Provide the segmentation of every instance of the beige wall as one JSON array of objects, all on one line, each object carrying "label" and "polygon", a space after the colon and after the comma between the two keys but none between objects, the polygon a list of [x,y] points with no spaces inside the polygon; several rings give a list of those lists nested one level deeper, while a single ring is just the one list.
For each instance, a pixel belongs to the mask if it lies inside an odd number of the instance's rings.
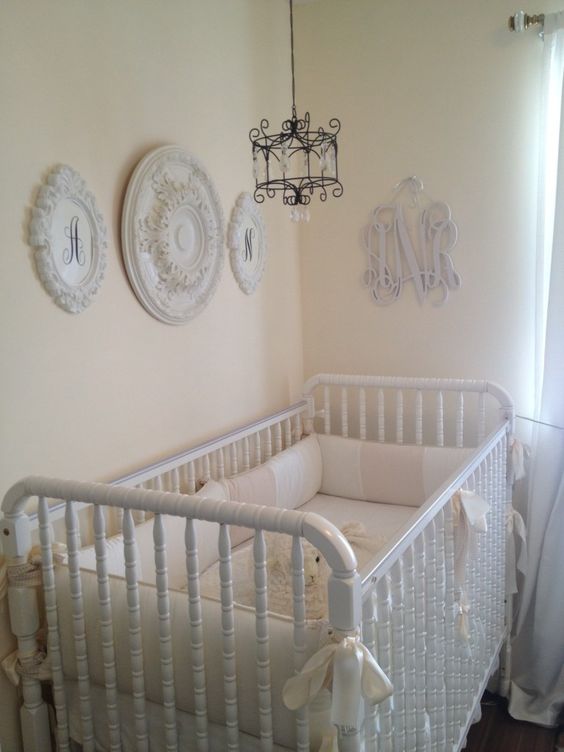
[{"label": "beige wall", "polygon": [[[284,406],[298,395],[303,378],[299,266],[296,229],[277,204],[264,205],[270,245],[264,281],[252,297],[245,296],[234,282],[227,256],[217,293],[203,313],[183,327],[170,327],[147,315],[130,289],[120,256],[119,225],[123,194],[131,171],[142,155],[159,144],[176,143],[198,155],[213,176],[227,219],[239,191],[252,189],[249,129],[267,114],[276,122],[286,115],[288,104],[288,43],[277,31],[288,20],[285,5],[275,0],[60,0],[7,0],[0,5],[0,46],[2,267],[0,301],[2,372],[1,407],[0,496],[17,478],[33,472],[91,479],[111,478],[134,466]],[[30,208],[42,179],[56,163],[67,163],[79,171],[96,197],[109,229],[108,267],[105,281],[91,308],[78,316],[57,309],[37,280],[26,236]],[[9,727],[16,714],[0,672],[0,728],[4,727],[3,749],[16,750]],[[6,633],[0,626],[0,658],[7,652]]]},{"label": "beige wall", "polygon": [[[531,410],[532,383],[534,255],[538,92],[542,43],[533,31],[518,36],[507,31],[507,17],[516,9],[506,0],[457,1],[437,0],[378,2],[371,0],[327,0],[300,8],[297,38],[298,110],[307,104],[315,123],[323,123],[333,116],[342,118],[341,163],[344,198],[313,207],[311,223],[302,230],[301,241],[305,368],[306,376],[322,370],[414,375],[475,377],[497,380],[513,393],[520,411]],[[412,284],[407,285],[400,300],[386,308],[374,305],[360,279],[366,263],[359,236],[374,207],[390,198],[394,185],[403,178],[418,174],[431,197],[449,202],[459,229],[459,243],[451,255],[464,284],[441,309],[417,302]]]},{"label": "beige wall", "polygon": [[[87,478],[108,478],[140,463],[282,406],[298,394],[302,378],[300,287],[295,228],[276,204],[264,205],[270,243],[265,279],[254,296],[244,296],[233,279],[227,255],[219,288],[205,311],[186,326],[174,327],[159,323],[144,311],[129,286],[120,255],[119,226],[123,195],[130,173],[142,155],[159,144],[176,143],[197,154],[212,175],[223,203],[227,223],[238,192],[252,188],[249,129],[268,113],[276,120],[287,112],[287,59],[287,40],[276,32],[287,16],[277,0],[145,0],[36,2],[3,4],[0,45],[3,105],[1,146],[2,184],[3,271],[1,277],[2,357],[2,444],[0,475],[2,489],[29,471]],[[88,311],[73,316],[57,308],[38,282],[26,238],[29,209],[42,179],[54,164],[68,163],[80,172],[94,193],[109,228],[108,267],[105,282]]]}]

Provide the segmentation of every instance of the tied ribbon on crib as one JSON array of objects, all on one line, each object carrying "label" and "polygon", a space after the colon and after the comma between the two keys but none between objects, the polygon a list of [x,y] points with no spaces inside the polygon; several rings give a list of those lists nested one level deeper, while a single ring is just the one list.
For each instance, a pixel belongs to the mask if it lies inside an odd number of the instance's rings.
[{"label": "tied ribbon on crib", "polygon": [[[36,545],[30,551],[26,562],[13,566],[8,566],[4,558],[0,556],[0,602],[8,595],[8,586],[36,588],[42,584],[41,555],[41,546]],[[7,677],[15,686],[19,685],[21,675],[42,680],[52,679],[51,664],[44,647],[38,647],[35,652],[22,657],[17,650],[6,656],[0,663]],[[52,542],[52,549],[53,563],[57,565],[67,563],[67,549],[65,545],[57,542]]]},{"label": "tied ribbon on crib", "polygon": [[464,586],[466,577],[466,568],[469,555],[476,553],[476,534],[487,532],[487,526],[486,515],[490,508],[490,503],[474,492],[461,489],[452,496],[453,517],[455,538],[455,580],[458,586]]},{"label": "tied ribbon on crib", "polygon": [[338,735],[336,727],[332,727],[331,730],[327,730],[324,734],[322,740],[321,746],[319,748],[318,752],[339,752],[338,741]]},{"label": "tied ribbon on crib", "polygon": [[456,629],[461,638],[466,642],[468,642],[470,638],[470,624],[469,620],[470,606],[465,592],[462,590],[458,606],[458,612],[456,618]]},{"label": "tied ribbon on crib", "polygon": [[526,477],[525,459],[529,457],[530,453],[529,447],[525,445],[513,435],[509,439],[510,449],[510,475],[509,479],[512,484]]},{"label": "tied ribbon on crib", "polygon": [[454,569],[455,581],[461,591],[456,619],[457,632],[463,640],[467,642],[470,636],[469,614],[470,604],[465,591],[466,569],[469,556],[475,554],[477,546],[476,535],[487,531],[487,524],[486,515],[490,508],[490,503],[474,492],[463,489],[459,489],[452,497],[453,520],[454,526]]},{"label": "tied ribbon on crib", "polygon": [[310,703],[329,682],[332,674],[332,697],[331,722],[338,726],[358,727],[358,718],[362,696],[372,705],[380,703],[392,694],[393,690],[392,684],[367,648],[361,643],[359,633],[347,636],[337,633],[332,638],[332,642],[325,645],[307,661],[299,673],[286,681],[283,691],[283,702],[289,710],[296,710]]},{"label": "tied ribbon on crib", "polygon": [[[522,517],[519,512],[509,505],[506,520],[507,544],[507,566],[508,592],[511,594],[518,592],[516,575],[518,571],[526,575],[528,568],[528,556],[526,536],[526,527]],[[516,538],[519,538],[519,555],[516,554]]]}]

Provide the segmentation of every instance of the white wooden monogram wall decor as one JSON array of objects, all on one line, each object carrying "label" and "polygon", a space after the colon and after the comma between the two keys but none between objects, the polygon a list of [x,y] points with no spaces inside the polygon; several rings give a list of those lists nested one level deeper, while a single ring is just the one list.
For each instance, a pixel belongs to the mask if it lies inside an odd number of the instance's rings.
[{"label": "white wooden monogram wall decor", "polygon": [[71,313],[78,313],[86,308],[101,285],[106,265],[106,228],[93,196],[87,189],[84,181],[77,172],[68,166],[61,165],[51,171],[45,183],[40,189],[32,214],[29,237],[30,243],[35,249],[35,263],[42,284],[58,306]]},{"label": "white wooden monogram wall decor", "polygon": [[229,225],[227,242],[230,249],[230,260],[233,273],[242,291],[247,294],[252,294],[263,276],[266,258],[266,231],[262,213],[258,205],[249,193],[241,193],[233,209]]},{"label": "white wooden monogram wall decor", "polygon": [[367,255],[368,266],[362,278],[375,303],[386,306],[399,298],[406,282],[413,282],[418,300],[421,305],[428,297],[436,307],[445,303],[451,290],[458,290],[461,286],[461,276],[456,272],[450,254],[457,242],[458,230],[452,218],[450,207],[443,202],[426,199],[421,180],[415,176],[403,180],[396,186],[394,200],[376,207],[371,222],[365,229],[363,240]]},{"label": "white wooden monogram wall decor", "polygon": [[147,154],[136,167],[127,189],[122,216],[122,246],[127,273],[137,297],[148,312],[158,319],[169,324],[182,324],[197,315],[210,300],[218,283],[223,263],[224,223],[220,201],[211,179],[197,159],[177,146],[163,146]]}]

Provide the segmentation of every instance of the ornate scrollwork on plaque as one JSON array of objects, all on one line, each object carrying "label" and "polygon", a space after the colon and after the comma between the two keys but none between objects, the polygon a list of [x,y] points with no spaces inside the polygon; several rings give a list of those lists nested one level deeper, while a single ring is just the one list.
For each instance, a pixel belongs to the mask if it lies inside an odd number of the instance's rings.
[{"label": "ornate scrollwork on plaque", "polygon": [[59,307],[71,313],[79,313],[88,306],[101,285],[106,265],[105,250],[107,245],[105,224],[96,204],[94,197],[79,174],[69,166],[61,165],[52,170],[39,192],[32,214],[29,237],[30,243],[35,249],[35,260],[38,274],[44,287]]},{"label": "ornate scrollwork on plaque", "polygon": [[449,292],[461,288],[461,277],[456,271],[450,254],[457,242],[458,230],[447,203],[424,199],[423,183],[416,177],[410,177],[400,182],[395,189],[395,201],[377,206],[374,210],[370,224],[364,229],[364,245],[368,255],[368,266],[363,275],[363,281],[374,301],[380,305],[388,305],[399,298],[407,281],[413,283],[420,305],[429,297],[435,306],[443,305],[448,298]]},{"label": "ornate scrollwork on plaque", "polygon": [[249,193],[242,193],[238,198],[232,212],[231,220],[229,224],[227,242],[230,249],[230,260],[233,273],[242,291],[247,294],[252,294],[255,290],[263,275],[265,266],[267,246],[266,241],[266,229],[260,208]]},{"label": "ornate scrollwork on plaque", "polygon": [[223,263],[223,214],[218,196],[210,178],[196,159],[178,147],[166,145],[144,156],[135,170],[127,190],[123,211],[122,230],[123,250],[126,268],[135,293],[146,310],[158,319],[170,324],[182,324],[197,315],[209,301],[217,285]]}]

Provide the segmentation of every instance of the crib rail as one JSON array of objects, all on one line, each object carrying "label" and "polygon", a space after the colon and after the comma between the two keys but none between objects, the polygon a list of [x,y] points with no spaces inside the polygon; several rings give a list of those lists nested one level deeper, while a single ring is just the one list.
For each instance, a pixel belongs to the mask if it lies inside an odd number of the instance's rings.
[{"label": "crib rail", "polygon": [[[87,649],[88,618],[78,559],[80,537],[77,520],[78,505],[94,505],[97,595],[105,693],[105,713],[109,750],[122,750],[119,700],[119,662],[114,631],[120,625],[114,620],[104,508],[123,509],[123,544],[128,613],[128,636],[137,750],[149,750],[145,702],[146,681],[141,634],[139,581],[134,541],[133,510],[143,510],[154,514],[153,534],[158,620],[158,643],[164,728],[164,749],[171,752],[179,749],[172,640],[173,630],[170,597],[167,538],[163,522],[165,515],[172,515],[185,523],[186,572],[197,752],[209,750],[207,686],[203,652],[204,641],[202,601],[199,590],[198,534],[194,526],[198,520],[219,523],[217,544],[220,564],[221,622],[226,739],[226,749],[232,752],[239,750],[239,727],[237,699],[237,668],[230,532],[232,524],[255,529],[254,556],[256,605],[255,617],[257,644],[256,661],[261,750],[271,750],[273,744],[267,606],[266,555],[263,530],[292,535],[293,597],[294,605],[293,628],[294,667],[298,671],[306,660],[305,587],[302,539],[310,540],[327,560],[332,572],[329,581],[329,619],[334,628],[345,634],[355,634],[360,622],[360,582],[352,549],[338,529],[316,514],[243,503],[191,497],[174,493],[30,476],[10,489],[3,500],[3,539],[9,570],[15,574],[9,588],[11,627],[17,638],[20,663],[41,655],[36,639],[39,622],[36,590],[17,580],[17,569],[28,559],[30,544],[29,521],[24,509],[29,497],[37,495],[43,584],[57,728],[57,750],[70,750],[65,658],[59,618],[61,591],[56,585],[49,498],[64,502],[68,559],[68,585],[72,607],[72,636],[80,705],[81,739],[84,751],[94,750],[94,712],[92,704],[92,672],[96,671]],[[24,674],[22,678],[23,705],[22,714],[26,727],[25,752],[49,749],[49,727],[38,678]],[[297,750],[309,750],[308,712],[299,711],[296,720]]]},{"label": "crib rail", "polygon": [[446,379],[337,374],[318,374],[307,381],[304,387],[304,394],[310,405],[310,420],[319,419],[318,430],[343,436],[404,444],[467,447],[477,447],[486,437],[489,423],[515,419],[512,399],[503,388],[492,382],[480,380]]},{"label": "crib rail", "polygon": [[[296,443],[302,436],[308,408],[307,401],[302,400],[282,410],[211,440],[170,456],[111,481],[111,485],[141,488],[149,490],[193,494],[210,479],[220,480],[256,466]],[[55,501],[50,504],[51,523],[61,519],[65,516],[65,506]],[[135,522],[142,522],[149,511],[138,509],[133,512]],[[107,522],[111,530],[117,529],[121,519],[111,519]],[[37,519],[37,513],[30,509],[29,516],[32,523]],[[120,517],[119,507],[116,507],[116,516]]]}]

